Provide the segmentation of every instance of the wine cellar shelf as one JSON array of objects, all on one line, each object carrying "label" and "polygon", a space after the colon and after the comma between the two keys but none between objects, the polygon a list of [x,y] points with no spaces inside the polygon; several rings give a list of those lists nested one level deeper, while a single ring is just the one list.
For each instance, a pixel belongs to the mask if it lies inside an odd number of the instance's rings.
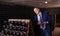
[{"label": "wine cellar shelf", "polygon": [[0,36],[29,36],[29,29],[30,25],[29,27],[30,21],[29,19],[8,19],[6,22],[5,20],[2,28],[2,31],[0,32]]}]

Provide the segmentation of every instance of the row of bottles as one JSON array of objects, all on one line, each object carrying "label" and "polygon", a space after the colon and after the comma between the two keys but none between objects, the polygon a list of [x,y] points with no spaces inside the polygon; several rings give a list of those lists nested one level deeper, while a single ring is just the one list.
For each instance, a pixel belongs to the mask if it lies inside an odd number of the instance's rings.
[{"label": "row of bottles", "polygon": [[28,30],[28,24],[24,23],[26,22],[16,21],[4,21],[3,27],[1,33],[0,31],[0,36],[25,36],[27,34]]}]

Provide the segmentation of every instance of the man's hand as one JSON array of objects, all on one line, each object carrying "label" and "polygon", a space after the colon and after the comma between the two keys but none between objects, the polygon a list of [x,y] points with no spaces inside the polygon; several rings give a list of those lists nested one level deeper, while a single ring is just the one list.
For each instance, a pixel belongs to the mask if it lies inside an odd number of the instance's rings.
[{"label": "man's hand", "polygon": [[38,25],[42,24],[39,20],[37,23]]},{"label": "man's hand", "polygon": [[44,24],[48,24],[48,21],[44,22],[42,23]]},{"label": "man's hand", "polygon": [[37,23],[38,25],[43,24],[48,24],[48,21],[44,22],[42,22],[38,21]]}]

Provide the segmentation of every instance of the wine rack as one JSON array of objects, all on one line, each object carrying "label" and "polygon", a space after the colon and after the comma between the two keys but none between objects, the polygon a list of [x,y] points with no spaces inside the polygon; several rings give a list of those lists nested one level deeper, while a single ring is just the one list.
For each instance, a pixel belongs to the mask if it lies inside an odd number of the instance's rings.
[{"label": "wine rack", "polygon": [[30,20],[28,19],[8,19],[8,21],[4,21],[4,25],[1,27],[3,27],[1,33],[0,31],[0,36],[29,36],[29,28]]}]

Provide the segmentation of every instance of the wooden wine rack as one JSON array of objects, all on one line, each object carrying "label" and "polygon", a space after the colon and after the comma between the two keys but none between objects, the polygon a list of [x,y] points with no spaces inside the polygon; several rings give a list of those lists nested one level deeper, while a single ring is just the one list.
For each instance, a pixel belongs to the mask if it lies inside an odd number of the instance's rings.
[{"label": "wooden wine rack", "polygon": [[[16,22],[23,22],[21,23],[25,22],[27,26],[26,28],[28,30],[26,31],[24,36],[29,36],[29,31],[30,23],[30,19],[8,19],[8,22],[13,22],[11,23]],[[9,34],[9,36],[10,36],[10,35]]]},{"label": "wooden wine rack", "polygon": [[26,35],[24,36],[29,36],[29,29],[30,25],[29,27],[30,21],[30,19],[9,19],[8,22],[13,21],[23,22],[21,23],[25,22],[28,26],[27,27],[27,32],[25,33]]}]

